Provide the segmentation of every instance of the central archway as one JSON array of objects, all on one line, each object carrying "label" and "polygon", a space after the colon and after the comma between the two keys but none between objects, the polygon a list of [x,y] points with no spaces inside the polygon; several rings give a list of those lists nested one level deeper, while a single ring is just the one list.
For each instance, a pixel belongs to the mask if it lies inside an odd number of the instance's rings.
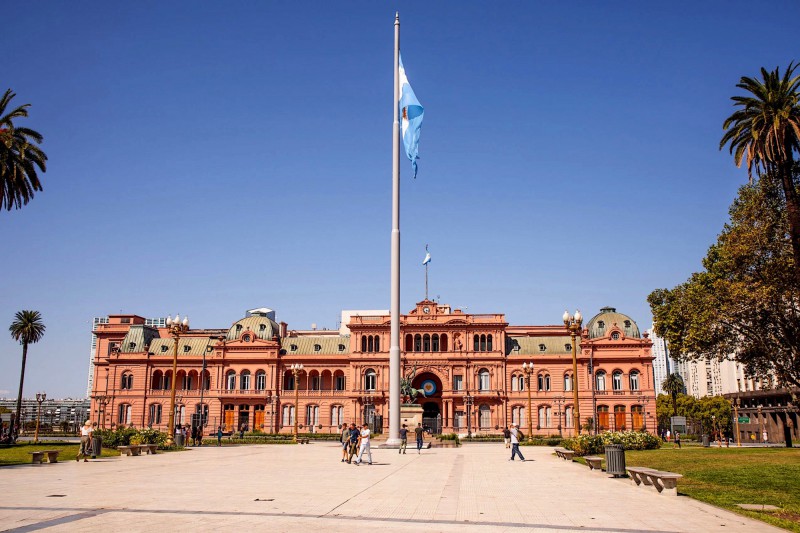
[{"label": "central archway", "polygon": [[422,390],[424,395],[423,397],[418,397],[417,402],[423,407],[422,422],[424,428],[434,434],[440,434],[442,429],[442,417],[441,413],[442,409],[442,382],[438,376],[430,372],[423,372],[413,380],[412,387]]}]

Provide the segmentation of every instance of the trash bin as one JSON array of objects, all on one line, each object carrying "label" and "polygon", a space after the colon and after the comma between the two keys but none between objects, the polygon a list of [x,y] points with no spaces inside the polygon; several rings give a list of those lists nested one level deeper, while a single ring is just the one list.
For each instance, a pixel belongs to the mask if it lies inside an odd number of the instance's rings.
[{"label": "trash bin", "polygon": [[626,475],[626,464],[624,447],[619,444],[611,444],[605,446],[606,472],[615,476],[616,477]]},{"label": "trash bin", "polygon": [[710,442],[709,435],[707,434],[703,434],[702,437],[702,446],[704,447],[708,447],[710,446]]},{"label": "trash bin", "polygon": [[102,452],[102,438],[99,436],[93,436],[91,444],[91,453],[92,459],[101,456]]},{"label": "trash bin", "polygon": [[181,447],[185,446],[184,445],[184,435],[180,433],[176,433],[175,436],[175,442],[176,446]]}]

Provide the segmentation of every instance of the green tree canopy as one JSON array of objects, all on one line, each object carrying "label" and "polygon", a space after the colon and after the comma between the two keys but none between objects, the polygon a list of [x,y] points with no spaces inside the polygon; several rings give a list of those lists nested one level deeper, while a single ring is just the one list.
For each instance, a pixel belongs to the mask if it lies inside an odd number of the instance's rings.
[{"label": "green tree canopy", "polygon": [[7,109],[16,95],[9,88],[0,99],[0,209],[18,209],[27,204],[34,195],[34,191],[42,191],[42,186],[37,173],[37,168],[42,172],[46,171],[47,156],[39,147],[43,139],[42,135],[31,129],[15,125],[15,119],[28,117],[28,103],[12,109]]},{"label": "green tree canopy", "polygon": [[775,376],[780,384],[800,387],[800,286],[793,275],[794,263],[789,237],[784,195],[778,177],[771,173],[761,176],[756,182],[742,187],[730,210],[730,219],[703,261],[704,270],[693,274],[686,282],[671,289],[657,289],[647,297],[653,311],[655,332],[667,340],[672,355],[678,359],[724,358],[733,355],[743,364],[748,375],[764,378]]}]

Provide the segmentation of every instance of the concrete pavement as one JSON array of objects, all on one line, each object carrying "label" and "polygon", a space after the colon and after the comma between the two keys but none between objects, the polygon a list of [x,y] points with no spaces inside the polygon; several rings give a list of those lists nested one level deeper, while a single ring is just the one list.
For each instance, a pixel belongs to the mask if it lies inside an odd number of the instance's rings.
[{"label": "concrete pavement", "polygon": [[471,444],[461,448],[433,449],[399,455],[395,450],[372,449],[376,464],[356,466],[340,462],[339,444],[318,442],[308,445],[272,445],[190,449],[186,452],[40,465],[24,465],[0,468],[0,531],[149,531],[168,528],[173,531],[329,531],[333,532],[374,531],[531,531],[648,532],[724,530],[728,532],[781,531],[766,524],[683,497],[667,497],[635,486],[627,479],[613,479],[577,463],[567,463],[553,456],[551,447],[523,447],[527,462],[508,462],[509,451],[500,444]]}]

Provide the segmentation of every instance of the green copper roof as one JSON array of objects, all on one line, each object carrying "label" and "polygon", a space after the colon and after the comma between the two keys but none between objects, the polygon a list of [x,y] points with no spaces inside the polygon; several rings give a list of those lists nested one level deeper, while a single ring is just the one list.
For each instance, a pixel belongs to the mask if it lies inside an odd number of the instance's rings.
[{"label": "green copper roof", "polygon": [[229,330],[226,339],[229,340],[235,340],[239,338],[244,331],[249,330],[254,333],[257,338],[264,340],[272,340],[274,336],[279,335],[279,325],[272,320],[264,316],[256,315],[244,318],[234,323]]},{"label": "green copper roof", "polygon": [[287,355],[297,354],[308,355],[339,355],[349,353],[350,339],[350,335],[344,336],[307,336],[289,337],[281,340],[281,347]]},{"label": "green copper roof", "polygon": [[[213,337],[180,337],[178,347],[178,355],[197,355],[201,356],[208,351],[208,347],[213,347],[219,340]],[[151,341],[149,352],[157,356],[173,356],[174,340],[171,338],[158,338]]]},{"label": "green copper roof", "polygon": [[587,323],[586,328],[588,329],[590,338],[606,337],[611,328],[615,324],[623,331],[626,337],[641,338],[640,330],[634,320],[627,315],[616,312],[616,309],[611,307],[605,307]]},{"label": "green copper roof", "polygon": [[572,349],[571,344],[572,340],[568,334],[563,336],[507,337],[506,342],[506,355],[514,355],[518,354],[523,355],[572,354]]},{"label": "green copper roof", "polygon": [[147,346],[151,345],[153,340],[158,338],[159,334],[157,330],[149,326],[141,325],[133,325],[123,340],[120,348],[120,352],[125,353],[130,353],[143,352],[147,350]]}]

